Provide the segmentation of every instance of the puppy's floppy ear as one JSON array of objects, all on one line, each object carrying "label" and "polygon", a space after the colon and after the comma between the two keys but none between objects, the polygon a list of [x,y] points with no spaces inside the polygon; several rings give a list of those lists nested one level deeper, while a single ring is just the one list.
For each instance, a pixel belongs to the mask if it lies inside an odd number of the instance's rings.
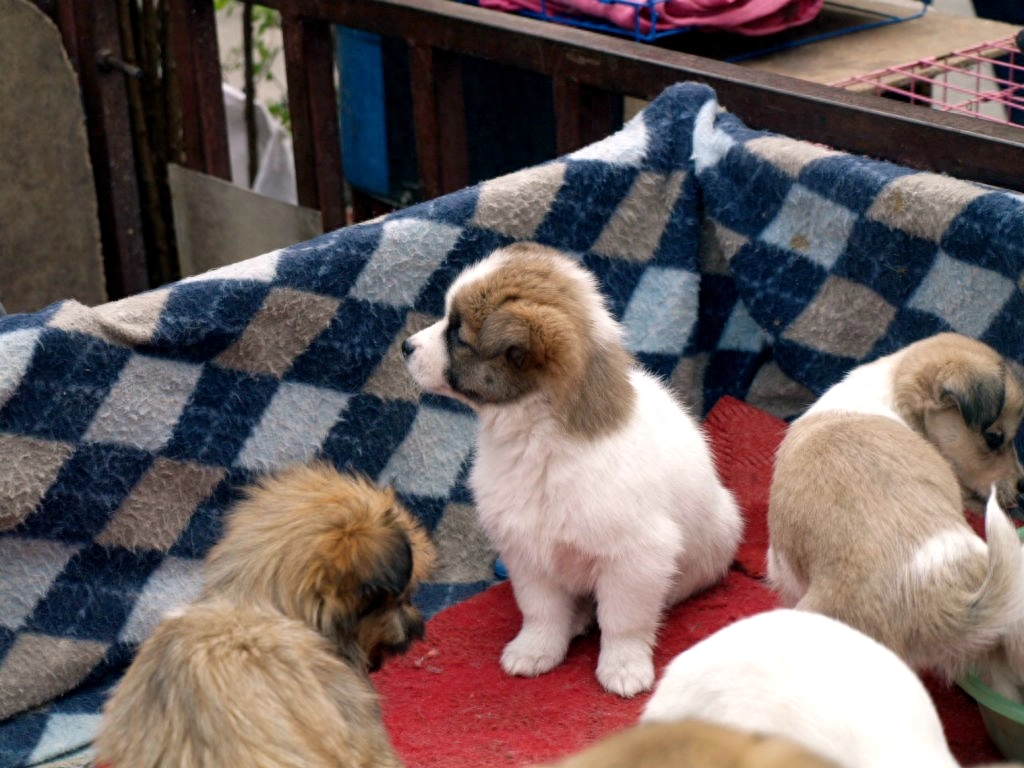
[{"label": "puppy's floppy ear", "polygon": [[481,355],[486,359],[502,356],[516,368],[523,368],[529,360],[542,361],[544,353],[540,340],[533,331],[532,318],[519,307],[514,308],[506,304],[486,317],[481,325],[478,337],[478,348]]},{"label": "puppy's floppy ear", "polygon": [[[342,525],[335,526],[318,540],[302,575],[303,586],[299,591],[308,608],[302,613],[311,617],[310,623],[327,636],[336,638],[352,634],[360,619],[406,589],[412,577],[413,569],[412,547],[408,535],[398,523],[394,509],[372,511],[360,509],[366,516],[357,515]],[[393,495],[382,495],[380,499],[394,501]]]},{"label": "puppy's floppy ear", "polygon": [[407,588],[412,578],[413,570],[413,551],[410,541],[403,531],[395,529],[389,532],[386,543],[377,553],[376,561],[372,573],[362,583],[359,588],[359,616],[365,616],[384,607],[392,600],[400,596]]},{"label": "puppy's floppy ear", "polygon": [[966,423],[972,430],[983,431],[989,428],[1001,415],[1005,405],[1006,393],[1006,367],[1001,364],[980,367],[958,366],[936,382],[938,386],[938,400],[942,403],[955,405]]},{"label": "puppy's floppy ear", "polygon": [[553,307],[524,300],[513,300],[507,302],[487,317],[482,323],[478,337],[478,349],[481,355],[487,358],[503,355],[511,364],[520,369],[545,367],[553,365],[573,369],[583,365],[576,341],[579,335],[571,316]]}]

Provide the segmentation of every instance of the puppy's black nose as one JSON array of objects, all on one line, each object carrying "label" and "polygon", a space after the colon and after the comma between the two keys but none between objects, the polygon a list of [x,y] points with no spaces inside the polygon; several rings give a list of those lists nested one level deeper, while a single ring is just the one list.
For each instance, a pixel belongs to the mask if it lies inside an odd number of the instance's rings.
[{"label": "puppy's black nose", "polygon": [[1018,495],[1024,495],[1024,477],[1023,479],[1018,480],[1016,485],[1018,493]]},{"label": "puppy's black nose", "polygon": [[412,354],[414,350],[414,346],[411,342],[409,337],[402,342],[401,349],[404,357],[407,358]]}]

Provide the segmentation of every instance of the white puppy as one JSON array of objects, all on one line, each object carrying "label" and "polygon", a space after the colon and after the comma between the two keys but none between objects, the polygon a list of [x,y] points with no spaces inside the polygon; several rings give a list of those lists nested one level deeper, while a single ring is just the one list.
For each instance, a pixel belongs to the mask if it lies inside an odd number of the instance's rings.
[{"label": "white puppy", "polygon": [[[983,343],[948,332],[928,338],[852,371],[791,425],[778,451],[769,504],[768,577],[787,605],[824,613],[852,625],[894,650],[915,669],[933,669],[952,681],[973,666],[1005,695],[1012,695],[1024,669],[1024,629],[1020,624],[1024,594],[1021,551],[1014,527],[996,502],[1015,503],[1023,477],[1013,444],[1024,409],[1022,389],[998,354]],[[986,515],[986,544],[964,520],[963,505],[979,508],[986,496],[991,496]]]},{"label": "white puppy", "polygon": [[445,318],[407,339],[402,348],[411,374],[423,389],[468,403],[480,416],[477,446],[470,482],[483,527],[506,564],[523,621],[522,630],[503,652],[501,665],[511,675],[534,676],[550,670],[564,659],[570,640],[590,626],[595,603],[602,644],[596,676],[605,689],[623,696],[634,695],[654,685],[652,648],[663,609],[720,580],[733,560],[743,525],[734,499],[719,481],[702,431],[659,380],[641,370],[622,344],[622,329],[609,312],[592,274],[554,249],[523,243],[501,249],[462,272],[447,292]]},{"label": "white puppy", "polygon": [[731,624],[676,656],[666,669],[642,715],[642,723],[667,722],[693,718],[743,730],[788,738],[845,768],[952,768],[958,765],[946,743],[941,723],[929,694],[913,671],[886,647],[848,626],[820,614],[782,609],[751,616]]}]

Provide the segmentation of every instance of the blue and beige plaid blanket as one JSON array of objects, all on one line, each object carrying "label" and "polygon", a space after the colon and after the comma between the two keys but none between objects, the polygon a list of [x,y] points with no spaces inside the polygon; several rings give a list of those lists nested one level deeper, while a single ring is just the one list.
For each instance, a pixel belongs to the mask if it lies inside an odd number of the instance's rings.
[{"label": "blue and beige plaid blanket", "polygon": [[420,395],[401,364],[400,341],[442,313],[444,289],[459,270],[501,244],[531,238],[574,254],[596,272],[639,360],[672,383],[700,414],[726,393],[789,416],[853,365],[944,328],[984,339],[1018,362],[1024,361],[1024,201],[1013,195],[752,130],[721,108],[707,87],[687,83],[670,88],[614,136],[565,157],[367,223],[94,309],[69,301],[0,322],[0,765],[29,766],[84,746],[94,731],[104,694],[165,609],[189,600],[197,590],[197,564],[220,534],[221,513],[254,474],[319,455],[393,485],[435,534],[442,549],[442,577],[422,597],[429,612],[488,584],[490,557],[473,530],[472,502],[464,485],[474,432],[473,414],[443,399]]}]

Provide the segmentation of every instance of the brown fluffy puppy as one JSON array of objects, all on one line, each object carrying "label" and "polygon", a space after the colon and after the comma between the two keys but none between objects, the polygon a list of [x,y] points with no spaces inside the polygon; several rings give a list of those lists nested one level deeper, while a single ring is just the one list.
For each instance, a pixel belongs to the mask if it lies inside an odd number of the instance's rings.
[{"label": "brown fluffy puppy", "polygon": [[432,569],[435,555],[427,534],[398,502],[392,489],[380,489],[361,476],[341,476],[329,465],[320,463],[309,466],[298,466],[259,481],[234,508],[228,518],[224,539],[210,551],[205,564],[203,597],[221,595],[236,603],[264,603],[309,625],[336,645],[336,651],[354,664],[376,669],[387,653],[404,651],[409,641],[423,634],[422,617],[409,601],[413,591]]},{"label": "brown fluffy puppy", "polygon": [[95,744],[97,764],[120,768],[270,766],[400,766],[382,725],[376,695],[366,674],[391,653],[401,652],[424,632],[422,618],[409,599],[432,565],[435,551],[423,529],[399,504],[391,490],[381,490],[361,477],[341,475],[327,464],[291,468],[255,484],[229,514],[224,538],[210,553],[205,564],[205,587],[198,601],[166,618],[146,641],[107,704]]},{"label": "brown fluffy puppy", "polygon": [[235,605],[217,597],[191,606],[164,620],[140,649],[138,655],[106,707],[96,746],[97,765],[124,768],[131,766],[189,768],[256,766],[263,768],[323,768],[340,766],[394,768],[401,766],[381,723],[377,698],[364,673],[335,654],[331,643],[303,624],[266,607]]},{"label": "brown fluffy puppy", "polygon": [[722,726],[700,721],[687,720],[678,722],[644,724],[627,729],[604,739],[580,753],[550,764],[546,768],[654,768],[776,768],[838,768],[834,763],[818,756],[801,746],[787,739],[743,732]]},{"label": "brown fluffy puppy", "polygon": [[[853,370],[791,425],[778,451],[769,502],[768,577],[787,605],[823,613],[850,624],[894,650],[915,669],[930,668],[953,680],[975,664],[985,677],[1001,676],[1000,691],[1010,695],[1024,678],[1024,577],[1016,532],[999,505],[1015,504],[1023,475],[1013,444],[1024,410],[1024,393],[1000,355],[980,341],[944,332]],[[987,497],[986,542],[976,535],[963,517],[963,505],[977,508]]]}]

